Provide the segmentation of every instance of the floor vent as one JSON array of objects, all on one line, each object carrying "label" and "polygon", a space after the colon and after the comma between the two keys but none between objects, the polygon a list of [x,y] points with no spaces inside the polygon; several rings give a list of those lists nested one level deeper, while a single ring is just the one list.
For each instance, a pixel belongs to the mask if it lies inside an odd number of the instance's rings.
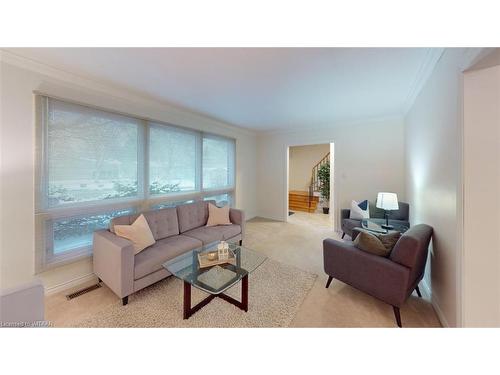
[{"label": "floor vent", "polygon": [[66,295],[67,300],[70,300],[75,298],[102,287],[101,286],[100,284],[96,284],[94,285],[93,285],[75,292],[68,295]]}]

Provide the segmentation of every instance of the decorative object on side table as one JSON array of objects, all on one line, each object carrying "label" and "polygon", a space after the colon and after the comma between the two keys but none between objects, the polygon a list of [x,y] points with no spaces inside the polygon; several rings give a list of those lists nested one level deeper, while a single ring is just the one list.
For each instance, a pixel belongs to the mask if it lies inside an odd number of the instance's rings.
[{"label": "decorative object on side table", "polygon": [[394,228],[392,225],[389,225],[389,215],[387,211],[397,210],[399,209],[398,198],[396,193],[384,192],[379,192],[377,198],[376,207],[385,210],[385,218],[386,222],[385,225],[380,225],[385,229],[390,230]]}]

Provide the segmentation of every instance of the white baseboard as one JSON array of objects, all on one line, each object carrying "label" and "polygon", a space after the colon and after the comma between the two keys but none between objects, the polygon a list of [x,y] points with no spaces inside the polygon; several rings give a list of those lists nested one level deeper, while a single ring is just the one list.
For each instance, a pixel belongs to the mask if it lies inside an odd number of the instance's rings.
[{"label": "white baseboard", "polygon": [[437,315],[440,322],[443,327],[448,328],[450,327],[445,317],[443,312],[440,307],[438,301],[436,301],[436,297],[434,296],[433,298],[432,292],[430,288],[425,280],[422,280],[422,289],[421,291],[424,296],[431,301],[431,303]]},{"label": "white baseboard", "polygon": [[97,280],[97,276],[93,273],[89,273],[67,281],[50,287],[45,287],[45,295],[47,296],[55,294],[71,288],[73,288],[84,283],[89,282],[93,280]]}]

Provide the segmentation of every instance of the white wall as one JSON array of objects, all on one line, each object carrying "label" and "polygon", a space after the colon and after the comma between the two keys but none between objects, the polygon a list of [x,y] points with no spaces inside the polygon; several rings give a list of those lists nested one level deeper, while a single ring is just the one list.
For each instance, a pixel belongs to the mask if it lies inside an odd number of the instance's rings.
[{"label": "white wall", "polygon": [[434,230],[431,252],[423,285],[431,291],[433,304],[444,326],[461,326],[461,274],[462,242],[461,238],[462,228],[462,126],[462,72],[472,60],[473,54],[470,49],[446,49],[415,101],[405,119],[406,125],[406,178],[407,197],[410,204],[410,220],[412,224],[425,223],[432,226]]},{"label": "white wall", "polygon": [[[464,212],[463,242],[464,246],[463,283],[463,327],[500,327],[500,126],[500,48],[496,54],[496,66],[478,70],[467,71],[464,75]],[[486,66],[484,61],[476,66]],[[487,62],[491,62],[494,56],[490,56]]]},{"label": "white wall", "polygon": [[[1,278],[2,286],[14,285],[32,279],[34,272],[34,154],[35,144],[34,97],[33,90],[38,90],[59,97],[115,110],[236,138],[237,145],[236,196],[236,206],[244,209],[248,219],[256,215],[256,137],[253,132],[216,121],[116,87],[105,85],[68,74],[3,52],[1,66],[2,71],[1,92],[2,113],[1,118],[2,135],[1,144],[1,195],[0,200],[3,204],[1,214],[2,226],[1,249],[2,253]],[[91,259],[81,261],[40,274],[46,288],[52,289],[76,283],[90,276],[92,272]]]},{"label": "white wall", "polygon": [[374,201],[378,191],[395,191],[401,200],[405,201],[404,142],[404,127],[402,118],[389,118],[369,121],[361,123],[333,125],[329,128],[313,129],[291,132],[277,132],[260,134],[258,138],[258,212],[259,216],[285,221],[287,216],[286,208],[287,202],[287,180],[286,167],[288,146],[327,143],[333,142],[335,150],[333,170],[334,176],[333,190],[334,200],[338,202],[335,212],[336,221],[338,221],[339,209],[350,207],[350,200],[368,199]]},{"label": "white wall", "polygon": [[330,144],[318,144],[316,145],[298,146],[290,147],[289,154],[289,190],[308,191],[311,180],[311,173],[312,169],[330,150]]}]

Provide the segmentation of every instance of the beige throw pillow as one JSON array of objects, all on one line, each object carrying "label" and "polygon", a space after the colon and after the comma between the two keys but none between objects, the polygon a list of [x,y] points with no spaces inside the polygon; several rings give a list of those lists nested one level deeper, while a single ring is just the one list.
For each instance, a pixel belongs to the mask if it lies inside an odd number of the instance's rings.
[{"label": "beige throw pillow", "polygon": [[401,233],[396,231],[397,232],[393,232],[385,234],[377,234],[377,238],[381,241],[388,251],[390,253],[401,236]]},{"label": "beige throw pillow", "polygon": [[229,205],[220,208],[210,203],[208,205],[209,211],[209,215],[208,220],[206,226],[226,225],[230,225],[232,224],[229,218]]},{"label": "beige throw pillow", "polygon": [[378,237],[368,232],[361,231],[355,239],[354,242],[354,246],[361,250],[375,255],[382,256],[388,256],[390,252],[384,245]]},{"label": "beige throw pillow", "polygon": [[155,244],[155,240],[145,217],[141,214],[134,222],[132,225],[115,225],[114,228],[115,234],[126,239],[130,240],[133,244],[135,254],[137,254],[144,249],[149,246]]}]

